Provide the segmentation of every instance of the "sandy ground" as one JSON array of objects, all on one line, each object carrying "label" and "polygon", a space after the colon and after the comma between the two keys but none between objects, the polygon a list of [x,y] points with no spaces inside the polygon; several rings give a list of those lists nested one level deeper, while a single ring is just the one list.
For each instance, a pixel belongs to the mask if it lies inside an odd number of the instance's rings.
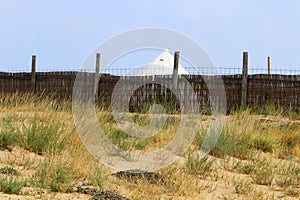
[{"label": "sandy ground", "polygon": [[[251,195],[247,196],[236,194],[233,184],[233,179],[246,179],[250,177],[245,176],[247,175],[235,173],[222,169],[222,159],[216,158],[215,166],[216,168],[216,175],[203,180],[199,180],[204,189],[199,192],[195,192],[194,197],[176,196],[161,195],[156,198],[161,200],[168,199],[183,200],[214,199],[253,199]],[[27,169],[26,165],[34,166],[38,164],[44,157],[30,152],[18,147],[14,147],[10,150],[4,149],[0,149],[0,167],[11,166],[21,173],[25,177],[30,177],[35,171],[31,169]],[[20,195],[11,195],[0,192],[0,199],[20,200],[23,199],[53,199],[64,200],[83,199],[81,200],[91,199],[91,195],[76,193],[56,193],[45,190],[41,191],[31,187],[24,187],[22,190]],[[254,185],[253,189],[257,193],[261,192],[266,195],[262,195],[262,199],[300,199],[297,197],[285,196],[283,192],[278,190],[275,188],[259,185]],[[253,116],[263,123],[289,123],[300,127],[300,121],[292,121],[268,118],[269,117],[257,116]],[[130,193],[130,188],[124,185],[122,187],[118,186],[118,188],[110,188],[111,190],[115,190],[126,198]],[[178,161],[179,168],[184,162],[184,157]],[[265,156],[269,157],[272,155],[265,154]],[[226,119],[229,121],[232,119]]]}]

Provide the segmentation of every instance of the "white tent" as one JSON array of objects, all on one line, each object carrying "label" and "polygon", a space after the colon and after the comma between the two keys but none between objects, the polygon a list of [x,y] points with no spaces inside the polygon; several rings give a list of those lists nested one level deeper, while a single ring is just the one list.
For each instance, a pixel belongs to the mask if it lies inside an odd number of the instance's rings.
[{"label": "white tent", "polygon": [[[169,75],[173,74],[174,62],[174,56],[169,53],[168,49],[164,49],[164,51],[153,60],[151,64],[147,65],[144,67],[138,70],[138,71],[136,75],[142,76],[157,75]],[[178,67],[178,74],[189,74],[181,65],[179,62]]]}]

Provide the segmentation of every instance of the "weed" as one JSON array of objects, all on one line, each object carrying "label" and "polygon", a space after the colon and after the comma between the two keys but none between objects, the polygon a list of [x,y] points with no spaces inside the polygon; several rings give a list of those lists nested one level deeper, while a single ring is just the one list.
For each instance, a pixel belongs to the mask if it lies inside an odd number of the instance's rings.
[{"label": "weed", "polygon": [[132,116],[133,122],[139,125],[140,126],[147,126],[150,122],[150,120],[149,115],[146,115],[136,114]]},{"label": "weed", "polygon": [[8,115],[8,116],[4,118],[1,120],[0,139],[0,148],[10,149],[9,148],[10,146],[15,145],[18,143],[19,135],[19,131],[16,127],[16,122],[18,121],[18,117],[15,115]]},{"label": "weed", "polygon": [[298,112],[290,110],[288,113],[288,116],[295,120],[299,120],[300,118],[300,114],[299,110]]},{"label": "weed", "polygon": [[52,164],[47,161],[46,161],[42,163],[37,167],[36,172],[31,178],[31,182],[33,186],[45,189],[48,188],[56,192],[72,192],[73,188],[75,184],[75,180],[71,169],[67,167],[56,164]]},{"label": "weed", "polygon": [[245,180],[234,180],[233,183],[235,190],[236,193],[238,194],[242,194],[247,195],[252,191],[252,187],[250,182]]},{"label": "weed", "polygon": [[237,171],[244,174],[249,174],[254,171],[254,166],[248,163],[237,162],[234,166],[234,167],[236,170]]},{"label": "weed", "polygon": [[35,153],[39,154],[43,154],[47,153],[51,155],[52,154],[57,154],[61,153],[64,148],[64,141],[62,137],[60,126],[60,124],[54,120],[47,123],[41,122],[39,120],[38,116],[36,116],[31,120],[31,124],[29,127],[25,127],[24,130],[24,138],[21,144],[26,149]]},{"label": "weed", "polygon": [[264,152],[272,152],[275,144],[275,141],[273,137],[271,136],[259,136],[253,139],[253,147],[258,150],[260,150]]},{"label": "weed", "polygon": [[106,176],[103,168],[99,167],[95,167],[91,169],[88,174],[88,179],[92,184],[94,186],[100,188],[98,189],[103,189],[106,179]]},{"label": "weed", "polygon": [[21,181],[13,178],[5,177],[7,178],[1,178],[0,181],[0,185],[1,191],[7,194],[19,194],[21,190],[25,185],[25,181]]},{"label": "weed", "polygon": [[290,187],[288,188],[284,191],[285,195],[296,197],[299,197],[300,195],[300,190],[295,188]]},{"label": "weed", "polygon": [[250,176],[254,183],[261,185],[265,185],[269,186],[271,185],[274,178],[275,173],[274,171],[274,167],[271,163],[271,160],[267,160],[266,158],[261,158],[263,159],[256,158],[258,159],[254,159],[251,164],[253,169],[250,174]]},{"label": "weed", "polygon": [[265,104],[262,109],[261,112],[262,112],[261,114],[269,115],[278,116],[282,114],[283,113],[283,109],[279,106],[278,106],[274,103],[268,103],[270,104]]},{"label": "weed", "polygon": [[63,167],[58,166],[54,168],[53,171],[50,181],[50,187],[52,191],[57,192],[72,192],[73,190],[74,184],[72,174],[72,172],[68,169],[63,168]]},{"label": "weed", "polygon": [[278,186],[286,188],[287,187],[293,186],[297,186],[297,185],[300,180],[300,176],[299,178],[300,172],[300,168],[294,163],[290,162],[286,165],[287,164],[279,165],[278,168],[278,175],[276,179],[276,183]]},{"label": "weed", "polygon": [[[251,145],[250,141],[250,137],[247,133],[241,136],[236,136],[232,133],[234,133],[234,130],[229,129],[229,127],[225,127],[220,135],[216,144],[213,149],[211,149],[210,153],[211,155],[223,158],[226,154],[227,155],[243,159],[246,159],[249,153],[249,150]],[[199,136],[197,136],[197,140],[199,141]]]},{"label": "weed", "polygon": [[211,159],[207,156],[203,157],[205,158],[201,158],[198,156],[194,156],[188,155],[188,157],[186,163],[186,171],[191,174],[195,174],[200,175],[204,177],[212,171],[213,164],[215,160],[213,159]]}]

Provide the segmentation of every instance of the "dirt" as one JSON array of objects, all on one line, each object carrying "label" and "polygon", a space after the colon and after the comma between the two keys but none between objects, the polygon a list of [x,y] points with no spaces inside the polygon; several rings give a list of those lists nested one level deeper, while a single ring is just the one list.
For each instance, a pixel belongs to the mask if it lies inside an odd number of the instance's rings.
[{"label": "dirt", "polygon": [[[167,194],[156,195],[156,199],[165,200],[163,199],[186,200],[211,199],[254,199],[251,195],[255,191],[256,195],[261,192],[261,199],[298,199],[299,197],[286,196],[283,192],[278,189],[262,185],[252,184],[253,187],[249,197],[236,193],[235,189],[233,184],[234,180],[249,180],[251,183],[249,176],[230,171],[223,169],[223,160],[219,158],[215,158],[216,174],[205,179],[198,179],[200,185],[203,187],[200,192],[195,191],[195,194],[189,194],[189,198],[182,194],[174,196]],[[90,186],[85,186],[82,182],[75,187],[73,193],[65,193],[53,192],[49,190],[42,190],[32,187],[23,187],[19,195],[11,194],[5,194],[0,191],[0,200],[5,199],[13,200],[32,199],[46,199],[69,200],[77,199],[84,200],[128,200],[131,193],[131,189],[127,184],[104,190],[97,189]],[[46,158],[18,147],[10,147],[6,149],[0,149],[0,174],[5,174],[11,176],[16,176],[29,177],[35,173],[35,167]],[[144,184],[159,184],[165,181],[165,177],[158,173],[135,170],[113,173],[109,174],[117,179],[124,179],[124,182],[128,181],[132,186],[138,179],[145,179],[148,181]],[[253,116],[254,120],[256,119],[257,123],[262,123],[267,125],[271,123],[290,124],[293,126],[300,127],[300,121],[282,119],[275,117]],[[185,158],[181,157],[176,165],[183,170],[184,166]],[[271,154],[265,153],[263,156],[274,159]],[[289,162],[288,158],[283,161]],[[273,162],[282,161],[279,159]],[[233,119],[227,119],[229,122]],[[144,199],[148,199],[146,196]]]}]

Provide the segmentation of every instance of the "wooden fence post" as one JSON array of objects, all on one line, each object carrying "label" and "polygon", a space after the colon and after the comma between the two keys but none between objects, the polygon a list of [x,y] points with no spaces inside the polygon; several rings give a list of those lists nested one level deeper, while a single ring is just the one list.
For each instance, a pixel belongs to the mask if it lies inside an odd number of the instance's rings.
[{"label": "wooden fence post", "polygon": [[98,96],[98,87],[99,79],[100,63],[100,53],[96,53],[96,65],[95,69],[94,84],[94,88],[95,102],[97,102]]},{"label": "wooden fence post", "polygon": [[31,92],[35,92],[36,82],[36,55],[32,55],[31,68]]},{"label": "wooden fence post", "polygon": [[178,73],[179,57],[179,51],[175,51],[174,56],[174,61],[173,76],[173,88],[175,92],[177,92],[178,80]]},{"label": "wooden fence post", "polygon": [[270,76],[271,73],[269,72],[271,71],[270,66],[271,68],[270,61],[271,63],[270,58],[270,57],[269,55],[267,59],[268,59],[267,63],[268,61],[268,75]]},{"label": "wooden fence post", "polygon": [[247,105],[247,87],[248,71],[248,52],[243,52],[243,63],[242,80],[242,85],[241,104],[242,108],[245,108]]}]

